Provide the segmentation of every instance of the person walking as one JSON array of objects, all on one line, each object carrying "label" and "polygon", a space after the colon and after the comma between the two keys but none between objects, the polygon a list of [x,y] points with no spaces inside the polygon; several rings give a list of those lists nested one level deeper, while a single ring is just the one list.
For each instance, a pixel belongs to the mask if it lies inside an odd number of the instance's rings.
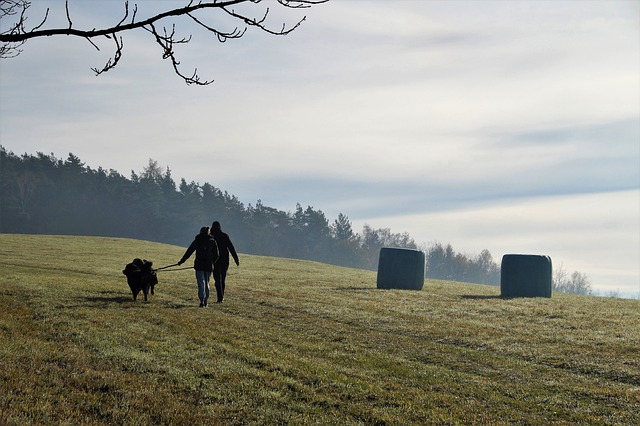
[{"label": "person walking", "polygon": [[213,221],[211,229],[211,233],[217,244],[219,252],[219,257],[215,263],[213,272],[217,297],[217,303],[221,303],[224,301],[224,297],[227,271],[229,266],[229,253],[232,256],[237,266],[239,266],[239,259],[235,249],[228,235],[221,230],[221,224],[217,221]]},{"label": "person walking", "polygon": [[198,290],[198,295],[200,302],[200,307],[207,307],[210,290],[209,284],[212,273],[214,269],[214,265],[219,257],[219,251],[215,239],[211,236],[209,227],[202,227],[199,234],[195,237],[193,241],[187,249],[178,264],[181,265],[195,252],[196,254],[194,262],[194,266]]}]

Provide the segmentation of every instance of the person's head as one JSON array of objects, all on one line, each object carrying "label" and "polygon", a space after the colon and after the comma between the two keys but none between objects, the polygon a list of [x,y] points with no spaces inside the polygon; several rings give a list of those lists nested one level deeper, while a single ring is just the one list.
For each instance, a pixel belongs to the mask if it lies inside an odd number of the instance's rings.
[{"label": "person's head", "polygon": [[200,234],[203,235],[207,235],[209,234],[209,230],[210,228],[206,226],[200,229]]},{"label": "person's head", "polygon": [[214,221],[211,227],[212,231],[221,231],[221,226],[219,222],[218,221]]}]

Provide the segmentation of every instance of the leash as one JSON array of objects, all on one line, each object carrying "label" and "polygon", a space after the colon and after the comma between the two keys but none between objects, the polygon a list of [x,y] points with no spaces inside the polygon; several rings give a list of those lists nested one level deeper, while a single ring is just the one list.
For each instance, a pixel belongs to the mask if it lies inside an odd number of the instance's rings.
[{"label": "leash", "polygon": [[[174,267],[180,265],[177,263],[175,264],[174,264],[158,268],[154,269],[154,271],[158,271]],[[191,267],[182,267],[184,268],[173,269],[165,272],[171,272],[176,271],[190,269],[194,269]]]}]

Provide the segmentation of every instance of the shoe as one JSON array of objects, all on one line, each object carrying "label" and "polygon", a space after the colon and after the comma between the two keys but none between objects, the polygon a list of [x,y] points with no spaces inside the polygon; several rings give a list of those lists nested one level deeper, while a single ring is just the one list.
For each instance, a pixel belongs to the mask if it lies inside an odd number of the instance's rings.
[{"label": "shoe", "polygon": [[205,308],[206,307],[208,306],[208,301],[205,300],[203,304]]},{"label": "shoe", "polygon": [[200,302],[199,308],[200,306],[201,308],[205,306],[203,302]]}]

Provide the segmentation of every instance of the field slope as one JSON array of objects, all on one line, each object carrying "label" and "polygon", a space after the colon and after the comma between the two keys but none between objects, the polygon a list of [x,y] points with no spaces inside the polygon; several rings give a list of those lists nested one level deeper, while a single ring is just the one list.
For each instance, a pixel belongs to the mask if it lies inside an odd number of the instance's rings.
[{"label": "field slope", "polygon": [[194,271],[158,272],[160,282],[149,302],[133,302],[121,269],[136,256],[152,260],[156,267],[176,263],[185,248],[126,239],[0,234],[0,424],[108,424],[112,425],[251,424],[553,424],[640,424],[640,301],[556,294],[550,299],[501,299],[496,287],[427,280],[423,292],[376,290],[376,273],[309,262],[241,255],[241,267],[231,267],[225,304],[198,309]]}]

